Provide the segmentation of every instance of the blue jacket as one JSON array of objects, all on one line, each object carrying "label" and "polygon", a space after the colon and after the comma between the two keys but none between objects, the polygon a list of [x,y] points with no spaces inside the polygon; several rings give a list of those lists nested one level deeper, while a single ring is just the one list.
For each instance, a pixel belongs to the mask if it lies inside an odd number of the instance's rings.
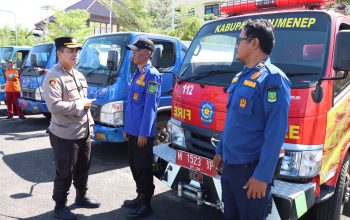
[{"label": "blue jacket", "polygon": [[129,89],[128,96],[128,103],[126,108],[125,115],[124,132],[133,136],[141,136],[154,137],[156,130],[156,120],[157,110],[159,103],[161,92],[161,76],[159,72],[148,62],[141,71],[138,68],[133,75]]},{"label": "blue jacket", "polygon": [[227,109],[227,115],[224,130],[221,136],[220,142],[215,152],[222,156],[224,163],[233,164],[245,164],[254,161],[259,161],[253,175],[258,180],[271,183],[279,157],[280,150],[286,135],[288,123],[288,115],[290,103],[290,91],[291,83],[283,72],[271,63],[269,58],[253,68],[244,67],[243,70],[234,77],[231,84],[228,89],[229,95]]}]

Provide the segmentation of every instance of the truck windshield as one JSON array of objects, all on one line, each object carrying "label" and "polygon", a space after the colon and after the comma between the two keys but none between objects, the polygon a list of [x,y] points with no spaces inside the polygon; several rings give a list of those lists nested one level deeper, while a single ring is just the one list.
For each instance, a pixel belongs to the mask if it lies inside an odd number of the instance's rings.
[{"label": "truck windshield", "polygon": [[53,44],[42,44],[44,45],[39,45],[32,47],[26,60],[25,67],[30,67],[31,65],[31,58],[32,54],[36,56],[37,66],[37,67],[44,68],[46,67],[46,65],[48,62],[49,61],[51,52],[52,52]]},{"label": "truck windshield", "polygon": [[[250,16],[251,19],[265,18],[270,20],[274,26],[275,32],[275,45],[270,56],[271,62],[284,71],[295,85],[303,81],[317,81],[319,77],[323,75],[326,68],[326,59],[328,52],[330,22],[330,18],[327,14],[320,12],[303,12],[278,13],[255,16]],[[203,84],[226,86],[230,83],[234,75],[242,69],[244,64],[236,59],[236,42],[239,37],[243,24],[247,17],[238,17],[236,18],[222,20],[205,25],[199,32],[193,41],[187,53],[182,65],[180,72],[180,80],[187,80]]]},{"label": "truck windshield", "polygon": [[119,52],[119,56],[116,67],[112,72],[113,74],[117,74],[121,63],[125,54],[126,46],[129,42],[130,36],[129,34],[117,34],[119,35],[101,36],[95,37],[88,39],[84,45],[79,57],[79,61],[76,67],[79,71],[86,75],[97,74],[108,75],[109,71],[107,65],[108,52],[111,50],[116,50]]},{"label": "truck windshield", "polygon": [[0,50],[0,55],[1,63],[4,63],[6,59],[9,59],[11,54],[13,50],[13,48],[11,47],[1,47]]}]

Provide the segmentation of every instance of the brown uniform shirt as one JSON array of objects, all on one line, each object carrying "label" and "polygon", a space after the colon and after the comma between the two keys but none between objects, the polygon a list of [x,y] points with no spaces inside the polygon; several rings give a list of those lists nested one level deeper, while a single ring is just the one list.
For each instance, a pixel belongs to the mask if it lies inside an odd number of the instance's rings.
[{"label": "brown uniform shirt", "polygon": [[69,72],[65,71],[62,65],[58,63],[46,74],[43,84],[43,88],[44,98],[49,111],[52,115],[49,128],[50,132],[59,137],[65,139],[70,139],[72,140],[85,138],[92,133],[93,125],[94,123],[90,111],[84,109],[84,101],[87,97],[87,83],[85,77],[78,71],[74,69]]}]

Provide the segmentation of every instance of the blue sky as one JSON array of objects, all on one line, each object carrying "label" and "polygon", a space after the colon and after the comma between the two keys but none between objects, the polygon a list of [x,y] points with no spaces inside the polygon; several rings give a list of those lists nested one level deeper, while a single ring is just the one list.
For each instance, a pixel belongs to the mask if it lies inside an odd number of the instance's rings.
[{"label": "blue sky", "polygon": [[34,24],[46,18],[47,14],[50,15],[53,13],[42,8],[43,6],[54,5],[55,7],[63,9],[81,0],[0,0],[0,28],[6,25],[11,28],[15,28],[15,21],[14,16],[10,13],[1,10],[5,10],[13,12],[16,16],[17,24],[21,24],[21,26],[30,29],[34,29]]}]

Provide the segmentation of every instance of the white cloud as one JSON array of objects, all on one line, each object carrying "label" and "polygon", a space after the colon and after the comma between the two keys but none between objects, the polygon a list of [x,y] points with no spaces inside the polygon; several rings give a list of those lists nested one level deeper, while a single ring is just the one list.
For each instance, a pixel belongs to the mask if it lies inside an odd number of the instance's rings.
[{"label": "white cloud", "polygon": [[17,23],[26,28],[30,29],[34,28],[34,24],[44,19],[49,15],[49,16],[53,13],[42,8],[48,5],[52,5],[58,8],[62,8],[63,9],[69,7],[80,0],[0,0],[0,28],[7,25],[11,28],[15,28],[15,19],[13,14],[3,11],[2,10],[10,11],[14,13],[16,17]]}]

